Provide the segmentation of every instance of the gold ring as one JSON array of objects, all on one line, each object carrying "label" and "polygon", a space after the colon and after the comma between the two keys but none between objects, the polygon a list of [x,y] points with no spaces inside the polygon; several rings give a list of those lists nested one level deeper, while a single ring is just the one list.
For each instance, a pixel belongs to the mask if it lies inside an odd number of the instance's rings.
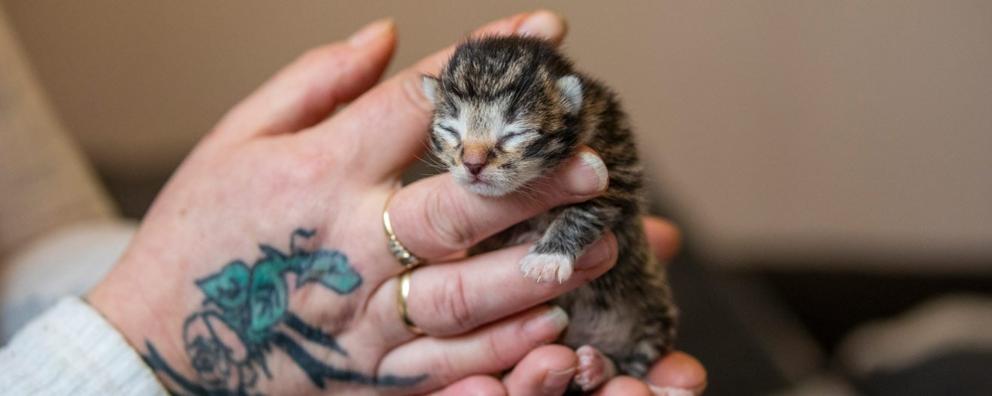
[{"label": "gold ring", "polygon": [[395,192],[394,190],[387,199],[383,209],[382,216],[384,228],[388,243],[388,247],[390,251],[399,262],[407,269],[411,269],[425,262],[408,250],[398,239],[392,227],[389,216],[388,210],[388,206]]},{"label": "gold ring", "polygon": [[399,276],[399,285],[397,295],[397,305],[400,317],[403,323],[409,331],[418,336],[425,333],[409,318],[407,301],[410,289],[410,283],[412,272],[412,270],[406,270]]}]

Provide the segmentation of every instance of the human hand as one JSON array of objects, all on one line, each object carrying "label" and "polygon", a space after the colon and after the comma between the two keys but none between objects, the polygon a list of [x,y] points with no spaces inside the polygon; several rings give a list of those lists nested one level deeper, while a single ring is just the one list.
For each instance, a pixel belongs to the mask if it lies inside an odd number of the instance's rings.
[{"label": "human hand", "polygon": [[[396,45],[393,24],[387,21],[371,25],[346,41],[310,51],[233,109],[189,155],[153,204],[130,246],[110,274],[86,297],[140,351],[164,384],[180,393],[220,392],[294,394],[300,393],[407,394],[433,391],[470,375],[502,371],[518,362],[531,349],[554,340],[568,322],[562,310],[540,304],[605,272],[615,261],[615,243],[609,236],[588,251],[573,282],[538,288],[518,275],[515,264],[527,251],[523,246],[421,268],[413,273],[408,314],[427,334],[417,337],[402,324],[396,312],[397,275],[404,271],[387,249],[380,215],[387,198],[399,185],[399,174],[423,150],[431,108],[420,92],[420,75],[437,73],[452,49],[440,51],[374,88]],[[426,179],[396,192],[390,211],[399,238],[415,253],[435,263],[508,226],[555,206],[586,200],[600,193],[596,171],[573,159],[531,195],[488,200],[466,193],[446,175]],[[492,23],[476,34],[527,33],[560,41],[565,29],[560,19],[546,12],[522,14]],[[332,115],[333,110],[347,101],[351,105]]]}]

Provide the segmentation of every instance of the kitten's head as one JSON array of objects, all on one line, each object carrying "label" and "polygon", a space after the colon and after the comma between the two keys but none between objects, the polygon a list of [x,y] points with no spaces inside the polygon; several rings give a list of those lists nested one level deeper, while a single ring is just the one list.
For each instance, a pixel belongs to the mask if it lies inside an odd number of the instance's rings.
[{"label": "kitten's head", "polygon": [[557,165],[574,152],[579,142],[578,116],[581,111],[583,98],[582,81],[573,73],[569,62],[556,53],[552,45],[539,39],[519,37],[474,39],[460,45],[450,61],[437,78],[425,76],[423,82],[424,94],[435,104],[431,133],[431,146],[435,154],[448,168],[458,182],[475,193],[488,196],[500,196],[511,192]]}]

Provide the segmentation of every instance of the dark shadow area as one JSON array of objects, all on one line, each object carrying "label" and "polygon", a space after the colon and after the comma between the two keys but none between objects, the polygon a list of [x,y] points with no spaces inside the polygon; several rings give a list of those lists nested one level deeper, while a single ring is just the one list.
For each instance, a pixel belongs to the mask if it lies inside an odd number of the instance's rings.
[{"label": "dark shadow area", "polygon": [[733,296],[718,286],[717,276],[693,261],[690,253],[682,255],[669,266],[669,273],[676,298],[681,310],[681,324],[679,330],[678,348],[695,356],[704,364],[708,373],[707,395],[755,395],[766,394],[786,386],[786,379],[774,364],[768,352],[763,349],[756,335],[751,333],[751,327],[729,301]]},{"label": "dark shadow area", "polygon": [[992,293],[992,275],[874,274],[842,272],[820,272],[816,271],[786,272],[764,271],[758,274],[765,279],[769,288],[799,319],[809,333],[828,353],[832,353],[842,337],[855,327],[872,320],[892,317],[902,313],[908,309],[931,298],[951,293]]}]

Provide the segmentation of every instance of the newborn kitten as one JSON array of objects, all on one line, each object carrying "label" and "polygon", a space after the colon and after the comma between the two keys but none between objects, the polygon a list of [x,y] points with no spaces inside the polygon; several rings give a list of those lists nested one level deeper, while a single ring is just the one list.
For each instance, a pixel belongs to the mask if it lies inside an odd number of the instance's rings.
[{"label": "newborn kitten", "polygon": [[588,145],[600,155],[608,170],[609,186],[604,194],[590,201],[561,207],[517,225],[481,243],[473,252],[481,252],[526,242],[536,242],[519,265],[524,275],[539,282],[553,279],[562,283],[572,275],[574,261],[609,228],[618,242],[618,262],[614,268],[596,280],[555,300],[570,314],[571,324],[563,336],[563,343],[577,349],[581,361],[574,383],[587,392],[618,372],[643,378],[651,363],[670,350],[675,334],[676,312],[663,270],[654,260],[642,229],[642,172],[629,124],[614,94],[598,82],[574,71],[570,62],[556,52],[552,44],[542,40],[520,36],[476,39],[461,44],[438,78],[424,76],[423,89],[436,106],[429,144],[459,183],[472,192],[487,196],[500,196],[519,190],[526,194],[525,184],[549,172],[576,153],[579,145]]}]

